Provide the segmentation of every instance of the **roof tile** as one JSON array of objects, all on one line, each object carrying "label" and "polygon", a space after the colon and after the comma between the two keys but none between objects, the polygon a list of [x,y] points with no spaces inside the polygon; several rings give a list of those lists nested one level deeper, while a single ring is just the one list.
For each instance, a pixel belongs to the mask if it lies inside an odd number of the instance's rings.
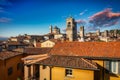
[{"label": "roof tile", "polygon": [[97,64],[96,63],[91,61],[91,60],[84,59],[79,57],[69,56],[50,56],[49,58],[42,60],[38,61],[36,64],[48,65],[51,66],[64,67],[71,68],[75,68],[88,69],[97,70]]},{"label": "roof tile", "polygon": [[4,51],[2,52],[0,52],[0,60],[4,60],[18,55],[23,54],[23,53],[16,52]]},{"label": "roof tile", "polygon": [[86,57],[84,56],[93,57],[100,57],[115,58],[120,58],[120,42],[65,42],[61,43],[57,43],[50,52],[51,55],[57,55],[72,56],[82,56]]},{"label": "roof tile", "polygon": [[45,54],[50,52],[51,48],[25,48],[24,51],[24,53],[33,55],[36,54]]}]

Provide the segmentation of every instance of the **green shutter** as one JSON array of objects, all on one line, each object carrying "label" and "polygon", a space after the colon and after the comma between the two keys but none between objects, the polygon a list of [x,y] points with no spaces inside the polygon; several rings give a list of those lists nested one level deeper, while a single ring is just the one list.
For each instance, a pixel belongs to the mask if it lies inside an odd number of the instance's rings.
[{"label": "green shutter", "polygon": [[110,63],[110,61],[105,61],[104,64],[104,66],[107,72],[110,72],[111,68]]},{"label": "green shutter", "polygon": [[118,74],[120,74],[120,61],[118,61]]}]

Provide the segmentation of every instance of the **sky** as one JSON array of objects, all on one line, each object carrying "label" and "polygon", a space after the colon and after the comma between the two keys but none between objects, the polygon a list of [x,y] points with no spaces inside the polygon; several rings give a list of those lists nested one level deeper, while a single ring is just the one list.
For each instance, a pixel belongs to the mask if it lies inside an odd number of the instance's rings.
[{"label": "sky", "polygon": [[75,20],[77,22],[78,32],[80,26],[85,26],[85,33],[98,30],[99,28],[101,31],[113,29],[120,29],[120,9],[119,4],[120,6],[120,0],[0,0],[0,37],[8,37],[26,34],[33,35],[40,35],[49,33],[49,27],[51,24],[54,28],[54,26],[58,26],[61,30],[61,32],[65,32],[66,24],[66,19],[72,16]]}]

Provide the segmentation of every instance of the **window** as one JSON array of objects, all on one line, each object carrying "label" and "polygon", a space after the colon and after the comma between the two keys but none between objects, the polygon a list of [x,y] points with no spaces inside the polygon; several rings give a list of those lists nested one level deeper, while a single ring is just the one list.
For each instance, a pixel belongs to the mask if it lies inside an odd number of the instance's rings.
[{"label": "window", "polygon": [[47,66],[43,65],[43,69],[46,69],[46,67]]},{"label": "window", "polygon": [[118,71],[118,62],[116,61],[112,61],[111,64],[111,71],[112,73],[116,73],[117,75]]},{"label": "window", "polygon": [[71,27],[71,22],[68,22],[68,27]]},{"label": "window", "polygon": [[11,67],[9,68],[8,69],[8,75],[11,75],[13,71],[13,68]]},{"label": "window", "polygon": [[68,22],[68,24],[71,24],[71,22]]},{"label": "window", "polygon": [[21,69],[20,68],[20,63],[18,63],[17,66],[17,70]]},{"label": "window", "polygon": [[65,72],[65,76],[72,76],[72,69],[66,69]]},{"label": "window", "polygon": [[47,80],[45,77],[44,80]]},{"label": "window", "polygon": [[22,63],[18,63],[17,66],[17,70],[19,70],[23,71],[23,67],[24,68]]}]

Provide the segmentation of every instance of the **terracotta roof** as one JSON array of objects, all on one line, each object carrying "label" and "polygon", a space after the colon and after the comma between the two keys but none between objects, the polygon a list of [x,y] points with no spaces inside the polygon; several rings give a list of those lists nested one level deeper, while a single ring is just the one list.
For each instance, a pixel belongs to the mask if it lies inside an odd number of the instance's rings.
[{"label": "terracotta roof", "polygon": [[41,43],[40,42],[36,42],[36,47],[41,47]]},{"label": "terracotta roof", "polygon": [[105,58],[116,58],[120,59],[120,42],[62,42],[64,43],[59,43],[54,46],[50,53],[52,55],[57,55],[72,56],[76,56],[87,57],[91,57],[102,58],[100,57]]},{"label": "terracotta roof", "polygon": [[38,61],[36,64],[39,64],[51,66],[63,67],[70,68],[77,68],[86,69],[97,70],[97,64],[96,63],[91,61],[91,60],[84,59],[79,57],[69,56],[51,56],[46,59]]},{"label": "terracotta roof", "polygon": [[24,51],[24,53],[33,55],[36,54],[45,54],[50,52],[51,48],[25,48]]},{"label": "terracotta roof", "polygon": [[0,60],[4,60],[12,57],[16,57],[15,56],[23,54],[23,53],[16,52],[4,51],[2,52],[0,52]]}]

